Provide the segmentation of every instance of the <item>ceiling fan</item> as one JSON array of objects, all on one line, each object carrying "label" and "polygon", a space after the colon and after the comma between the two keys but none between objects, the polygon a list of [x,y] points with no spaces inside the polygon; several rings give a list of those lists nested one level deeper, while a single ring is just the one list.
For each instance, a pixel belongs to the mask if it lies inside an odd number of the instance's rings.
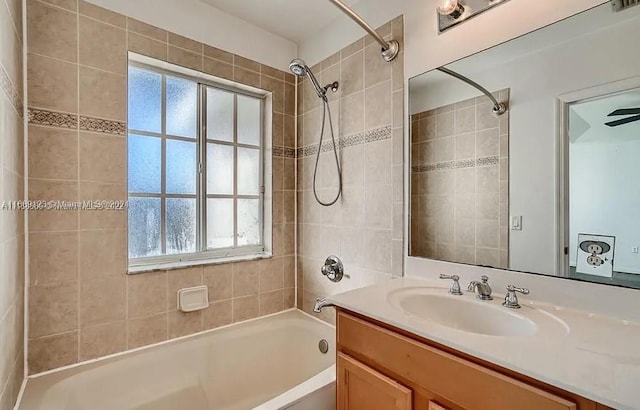
[{"label": "ceiling fan", "polygon": [[616,110],[608,115],[608,117],[619,116],[629,116],[629,117],[609,122],[604,124],[610,127],[615,127],[637,121],[640,121],[640,108],[630,108],[628,109],[620,109]]}]

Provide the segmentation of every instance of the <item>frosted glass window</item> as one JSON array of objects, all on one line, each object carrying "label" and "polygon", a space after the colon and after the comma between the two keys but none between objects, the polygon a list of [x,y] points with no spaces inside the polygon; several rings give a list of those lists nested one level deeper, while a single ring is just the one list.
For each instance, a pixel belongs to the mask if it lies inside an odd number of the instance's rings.
[{"label": "frosted glass window", "polygon": [[134,67],[130,67],[128,72],[129,76],[128,81],[128,123],[129,129],[143,131],[161,133],[162,81],[162,75],[160,74]]},{"label": "frosted glass window", "polygon": [[259,159],[260,153],[259,149],[243,148],[238,148],[238,195],[258,195],[260,187],[260,163]]},{"label": "frosted glass window", "polygon": [[178,140],[168,139],[166,142],[166,192],[172,194],[196,194],[197,178],[196,172],[197,168],[196,143]]},{"label": "frosted glass window", "polygon": [[234,246],[234,206],[233,199],[207,199],[207,244],[208,248],[226,248]]},{"label": "frosted glass window", "polygon": [[242,91],[226,89],[227,85],[216,86],[201,79],[176,74],[144,64],[132,63],[129,68],[128,121],[128,247],[130,266],[154,265],[178,261],[246,255],[264,251],[263,230],[263,151],[262,120],[265,115],[263,98]]},{"label": "frosted glass window", "polygon": [[128,139],[128,188],[129,192],[140,193],[161,193],[161,149],[162,140],[158,137],[129,134]]},{"label": "frosted glass window", "polygon": [[166,76],[166,103],[167,107],[166,120],[167,134],[172,135],[192,138],[196,138],[198,101],[197,100],[197,82]]},{"label": "frosted glass window", "polygon": [[260,145],[261,125],[261,118],[260,114],[261,108],[261,101],[258,99],[253,97],[238,95],[237,100],[237,114],[238,142],[242,144]]},{"label": "frosted glass window", "polygon": [[237,236],[238,246],[256,245],[260,243],[260,226],[259,199],[238,199],[238,229]]},{"label": "frosted glass window", "polygon": [[207,190],[209,194],[233,195],[234,191],[233,183],[234,175],[234,146],[208,143],[207,146]]},{"label": "frosted glass window", "polygon": [[196,252],[196,236],[197,232],[196,225],[196,199],[174,198],[168,198],[166,204],[166,254],[192,253]]},{"label": "frosted glass window", "polygon": [[130,198],[128,210],[128,244],[130,257],[136,258],[160,255],[162,253],[161,242],[161,202],[160,198]]},{"label": "frosted glass window", "polygon": [[234,133],[234,94],[229,92],[212,88],[207,88],[207,138],[216,140],[232,142]]}]

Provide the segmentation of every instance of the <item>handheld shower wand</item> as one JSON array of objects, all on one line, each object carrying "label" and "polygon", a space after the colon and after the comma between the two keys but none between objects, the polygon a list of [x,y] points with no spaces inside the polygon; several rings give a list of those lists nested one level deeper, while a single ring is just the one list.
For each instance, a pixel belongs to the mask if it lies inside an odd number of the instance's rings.
[{"label": "handheld shower wand", "polygon": [[[313,191],[316,201],[323,206],[330,206],[336,203],[340,197],[342,192],[342,174],[337,152],[337,147],[332,122],[331,113],[327,96],[327,92],[330,88],[334,92],[338,91],[339,84],[337,81],[329,84],[322,88],[311,70],[304,61],[298,59],[294,59],[289,66],[292,73],[299,77],[307,77],[314,88],[317,95],[323,102],[323,113],[322,124],[316,158],[313,179]],[[323,202],[319,197],[317,193],[316,184],[318,164],[322,148],[326,119],[328,117],[336,166],[338,173],[338,192],[335,198],[329,202]]]},{"label": "handheld shower wand", "polygon": [[339,82],[334,82],[324,87],[321,87],[317,79],[311,70],[306,64],[303,60],[298,59],[294,59],[289,66],[291,72],[299,77],[303,77],[306,76],[310,81],[315,90],[318,97],[326,101],[327,97],[326,96],[327,90],[330,89],[334,92],[338,91]]}]

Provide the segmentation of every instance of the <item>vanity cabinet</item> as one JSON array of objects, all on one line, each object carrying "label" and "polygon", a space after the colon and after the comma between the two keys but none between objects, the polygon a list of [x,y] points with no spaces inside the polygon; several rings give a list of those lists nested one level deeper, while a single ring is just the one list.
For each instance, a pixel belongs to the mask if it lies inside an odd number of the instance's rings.
[{"label": "vanity cabinet", "polygon": [[464,354],[403,331],[338,308],[337,315],[337,410],[344,410],[575,410],[602,410],[611,409],[584,398]]}]

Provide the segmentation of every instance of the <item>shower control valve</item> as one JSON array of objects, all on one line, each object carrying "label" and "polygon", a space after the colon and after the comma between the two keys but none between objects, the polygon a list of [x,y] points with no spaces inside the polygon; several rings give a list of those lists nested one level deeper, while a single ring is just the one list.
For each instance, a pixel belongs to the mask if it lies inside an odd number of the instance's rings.
[{"label": "shower control valve", "polygon": [[344,268],[342,263],[338,257],[334,255],[330,255],[325,261],[321,269],[322,275],[326,276],[330,281],[335,282],[340,282],[344,276]]}]

